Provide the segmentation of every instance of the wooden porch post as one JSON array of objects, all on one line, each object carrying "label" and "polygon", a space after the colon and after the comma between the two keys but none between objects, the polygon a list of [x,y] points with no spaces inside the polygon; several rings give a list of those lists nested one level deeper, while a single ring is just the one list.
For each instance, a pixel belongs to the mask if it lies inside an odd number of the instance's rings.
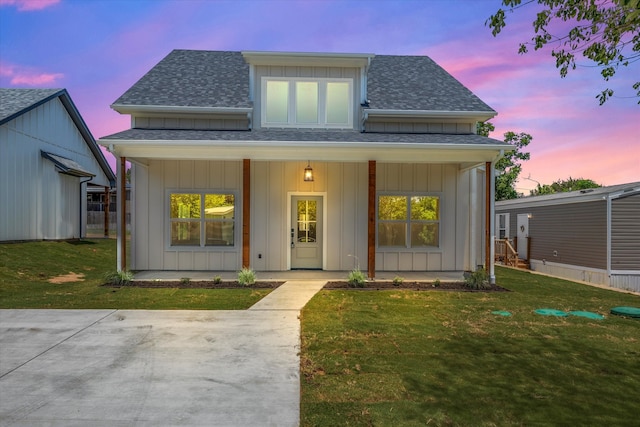
[{"label": "wooden porch post", "polygon": [[250,215],[251,211],[250,206],[250,184],[251,174],[250,169],[251,163],[250,159],[243,159],[243,178],[242,201],[242,259],[242,264],[243,268],[250,268]]},{"label": "wooden porch post", "polygon": [[110,223],[109,219],[110,211],[110,189],[107,185],[104,188],[105,191],[104,196],[104,202],[103,206],[104,212],[104,237],[107,238],[109,237],[109,229]]},{"label": "wooden porch post", "polygon": [[369,161],[368,180],[368,259],[367,263],[368,267],[368,277],[371,279],[375,278],[375,240],[376,232],[375,227],[376,219],[375,212],[376,190],[376,160]]}]

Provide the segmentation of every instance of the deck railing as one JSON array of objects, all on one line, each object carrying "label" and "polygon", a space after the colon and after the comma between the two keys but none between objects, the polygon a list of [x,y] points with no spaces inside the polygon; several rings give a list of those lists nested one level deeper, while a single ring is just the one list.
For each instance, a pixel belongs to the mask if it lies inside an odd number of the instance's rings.
[{"label": "deck railing", "polygon": [[504,265],[516,267],[518,264],[518,254],[516,250],[508,239],[495,239],[495,261],[503,263]]}]

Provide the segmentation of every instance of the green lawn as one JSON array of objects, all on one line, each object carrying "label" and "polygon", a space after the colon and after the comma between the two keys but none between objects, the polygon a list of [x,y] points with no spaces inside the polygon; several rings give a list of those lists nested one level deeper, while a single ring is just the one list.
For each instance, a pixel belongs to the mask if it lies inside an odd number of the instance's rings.
[{"label": "green lawn", "polygon": [[[36,242],[5,244],[0,244],[0,308],[100,309],[105,308],[136,309],[246,309],[269,293],[270,289],[179,289],[175,288],[149,289],[130,287],[114,288],[101,286],[105,273],[113,271],[116,265],[116,241],[111,239],[97,239],[71,242]],[[83,274],[83,280],[69,283],[49,283],[49,279],[70,273]]]},{"label": "green lawn", "polygon": [[[596,288],[510,269],[498,269],[498,283],[513,292],[495,293],[477,293],[433,291],[322,291],[311,300],[302,313],[301,425],[306,426],[372,425],[379,426],[443,425],[466,426],[574,425],[615,426],[638,424],[640,394],[640,320],[608,315],[610,308],[621,305],[640,306],[640,297]],[[543,316],[533,313],[538,308],[591,311],[606,315],[606,319],[600,321],[577,317],[560,318]],[[504,317],[491,314],[495,310],[508,310],[513,316]]]}]

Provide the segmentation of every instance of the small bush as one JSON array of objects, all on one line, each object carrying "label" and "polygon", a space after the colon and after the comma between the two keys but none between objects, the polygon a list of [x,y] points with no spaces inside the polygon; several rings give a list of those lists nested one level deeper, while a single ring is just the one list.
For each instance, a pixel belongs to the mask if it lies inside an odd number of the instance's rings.
[{"label": "small bush", "polygon": [[118,271],[114,271],[106,273],[104,277],[106,283],[111,285],[118,286],[129,285],[134,277],[133,272],[126,270],[120,270]]},{"label": "small bush", "polygon": [[245,286],[249,286],[255,284],[256,280],[256,273],[251,269],[247,268],[243,268],[239,273],[238,271],[238,281],[241,285]]},{"label": "small bush", "polygon": [[435,288],[437,288],[441,286],[441,282],[439,278],[436,278],[435,281],[434,281],[432,286]]},{"label": "small bush", "polygon": [[365,286],[366,277],[365,276],[363,272],[358,269],[353,269],[348,275],[348,276],[347,280],[350,287],[357,287],[361,288]]},{"label": "small bush", "polygon": [[222,278],[218,275],[213,278],[213,283],[216,284],[221,284],[222,282]]},{"label": "small bush", "polygon": [[184,285],[188,285],[191,281],[192,280],[188,277],[184,277],[180,279],[180,283]]},{"label": "small bush", "polygon": [[393,282],[394,286],[401,286],[403,283],[404,282],[404,278],[399,276],[395,276],[397,277],[394,277]]},{"label": "small bush", "polygon": [[480,289],[485,289],[490,287],[488,274],[484,268],[481,268],[473,272],[464,272],[465,280],[465,286],[471,289],[477,290]]}]

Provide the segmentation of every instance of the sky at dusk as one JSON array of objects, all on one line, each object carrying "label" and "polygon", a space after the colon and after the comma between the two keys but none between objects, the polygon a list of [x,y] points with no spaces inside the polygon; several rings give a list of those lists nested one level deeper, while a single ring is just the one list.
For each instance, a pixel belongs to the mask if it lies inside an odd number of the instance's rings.
[{"label": "sky at dusk", "polygon": [[[526,193],[538,183],[548,184],[559,179],[586,177],[606,186],[640,180],[640,109],[631,87],[640,72],[640,64],[620,70],[612,82],[603,82],[596,67],[580,66],[562,80],[548,51],[540,51],[522,55],[517,54],[519,43],[531,38],[534,9],[529,7],[507,16],[507,29],[495,39],[484,22],[500,7],[500,0],[355,0],[349,1],[255,0],[0,0],[0,86],[12,88],[66,88],[96,139],[127,129],[130,125],[129,118],[111,110],[110,105],[152,67],[174,49],[368,53],[402,55],[428,55],[499,113],[492,121],[496,129],[490,136],[502,140],[506,131],[530,133],[534,138],[527,150],[532,158],[524,163],[517,190]],[[600,107],[595,96],[606,87],[614,89],[618,95]],[[113,156],[106,155],[113,165]]]}]

